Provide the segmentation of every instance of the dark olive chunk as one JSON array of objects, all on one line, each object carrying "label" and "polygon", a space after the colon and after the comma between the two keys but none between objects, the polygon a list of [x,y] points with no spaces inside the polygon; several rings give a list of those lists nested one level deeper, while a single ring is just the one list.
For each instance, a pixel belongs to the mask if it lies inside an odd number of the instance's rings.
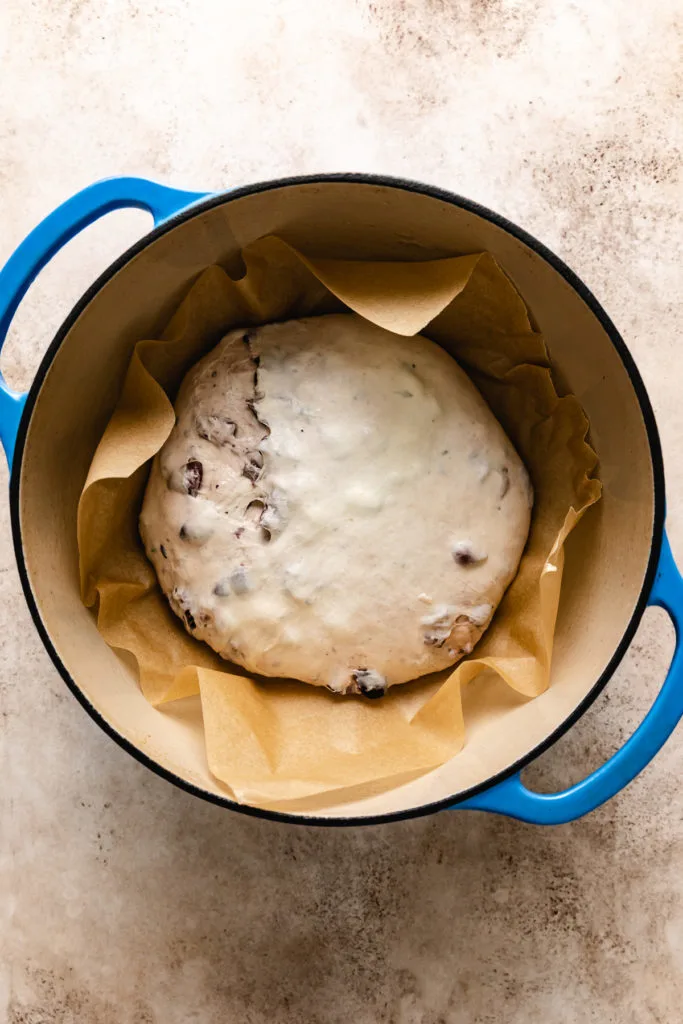
[{"label": "dark olive chunk", "polygon": [[197,460],[189,460],[185,466],[184,471],[185,489],[190,496],[196,497],[201,488],[203,477],[203,468],[202,463]]},{"label": "dark olive chunk", "polygon": [[386,678],[376,671],[371,669],[359,669],[352,672],[352,677],[358,687],[359,692],[368,699],[377,699],[384,696],[386,692],[387,686]]}]

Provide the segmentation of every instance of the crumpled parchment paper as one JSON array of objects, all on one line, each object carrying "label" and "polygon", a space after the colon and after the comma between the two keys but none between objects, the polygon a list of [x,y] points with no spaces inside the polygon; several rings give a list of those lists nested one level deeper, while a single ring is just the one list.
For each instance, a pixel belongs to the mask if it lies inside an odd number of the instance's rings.
[{"label": "crumpled parchment paper", "polygon": [[[201,700],[209,769],[236,800],[269,808],[295,802],[298,810],[315,809],[334,793],[335,800],[386,791],[455,757],[467,737],[460,692],[485,670],[492,670],[517,692],[531,699],[547,688],[562,574],[564,540],[587,507],[600,498],[600,484],[593,476],[598,459],[586,440],[588,424],[575,396],[557,396],[542,337],[532,329],[525,303],[492,256],[485,252],[425,262],[385,263],[308,259],[279,239],[268,236],[242,251],[246,274],[236,281],[218,266],[209,266],[193,283],[160,340],[140,340],[133,355],[120,399],[94,456],[79,504],[78,535],[83,600],[96,614],[99,631],[109,645],[134,656],[143,693],[163,713],[163,703],[189,696]],[[139,540],[137,519],[151,458],[162,446],[174,425],[173,398],[185,371],[231,328],[342,310],[346,307],[399,335],[426,334],[454,355],[473,378],[525,461],[534,485],[535,503],[529,540],[516,577],[506,593],[492,623],[471,656],[452,669],[391,690],[381,702],[336,696],[323,689],[289,681],[254,679],[187,634],[168,606]]]}]

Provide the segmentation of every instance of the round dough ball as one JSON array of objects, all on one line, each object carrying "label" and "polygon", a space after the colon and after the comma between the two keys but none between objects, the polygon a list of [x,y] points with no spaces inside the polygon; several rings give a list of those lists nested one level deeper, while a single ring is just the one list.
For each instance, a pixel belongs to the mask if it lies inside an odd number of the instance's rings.
[{"label": "round dough ball", "polygon": [[529,529],[532,493],[525,467],[482,397],[451,356],[424,336],[400,337],[351,314],[338,314],[232,331],[186,375],[176,402],[177,423],[153,464],[140,518],[141,536],[162,588],[187,630],[226,658],[264,676],[290,677],[340,692],[379,696],[389,687],[451,665],[472,651],[517,569]]}]

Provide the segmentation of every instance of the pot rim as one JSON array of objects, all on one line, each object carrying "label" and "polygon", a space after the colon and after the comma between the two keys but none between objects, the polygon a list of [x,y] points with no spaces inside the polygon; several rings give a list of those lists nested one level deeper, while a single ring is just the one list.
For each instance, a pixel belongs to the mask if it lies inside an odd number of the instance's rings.
[{"label": "pot rim", "polygon": [[[644,613],[654,581],[662,542],[665,513],[665,485],[662,452],[655,417],[645,386],[632,356],[617,329],[589,288],[564,262],[536,238],[506,218],[473,201],[452,192],[409,179],[376,174],[352,173],[326,173],[277,178],[210,195],[171,216],[132,245],[94,281],[64,320],[41,361],[30,388],[20,422],[10,480],[10,512],[15,555],[24,595],[39,636],[64,682],[83,708],[111,739],[151,771],[194,796],[245,815],[289,824],[339,827],[380,824],[425,816],[461,803],[516,774],[547,750],[577,722],[606,686],[629,646]],[[616,350],[630,378],[644,420],[653,467],[654,505],[651,549],[642,587],[630,620],[606,668],[578,706],[544,740],[516,762],[484,782],[448,798],[385,814],[336,816],[305,815],[240,804],[233,799],[201,789],[150,758],[112,726],[82,692],[57,653],[34,600],[23,553],[19,507],[21,468],[30,420],[40,389],[55,355],[76,320],[99,291],[122,268],[152,242],[184,222],[208,210],[245,196],[284,187],[338,182],[377,185],[420,194],[457,206],[495,224],[533,250],[560,274],[596,316]]]}]

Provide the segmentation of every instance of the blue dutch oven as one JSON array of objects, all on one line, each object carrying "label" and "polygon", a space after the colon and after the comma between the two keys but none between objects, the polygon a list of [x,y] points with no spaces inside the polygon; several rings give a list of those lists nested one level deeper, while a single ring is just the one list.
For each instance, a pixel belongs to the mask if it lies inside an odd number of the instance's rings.
[{"label": "blue dutch oven", "polygon": [[[16,308],[38,272],[71,237],[107,212],[124,207],[142,208],[152,215],[155,228],[106,270],[76,305],[50,345],[28,394],[15,394],[0,380],[0,436],[11,469],[10,496],[14,545],[25,596],[41,638],[68,687],[99,725],[137,759],[181,788],[232,809],[284,821],[320,824],[357,824],[401,819],[451,807],[492,811],[539,824],[559,824],[582,816],[615,795],[650,762],[683,714],[683,656],[680,643],[683,586],[664,532],[664,481],[660,445],[652,409],[635,364],[617,330],[586,286],[542,244],[498,215],[456,195],[409,181],[362,175],[327,175],[271,181],[218,194],[179,191],[134,178],[107,179],[81,191],[49,215],[18,247],[0,273],[0,343],[4,339]],[[518,702],[504,714],[469,722],[466,749],[441,769],[384,794],[322,807],[314,814],[238,805],[211,776],[205,762],[198,709],[160,713],[146,704],[130,668],[105,645],[79,596],[76,532],[76,506],[96,444],[112,411],[136,340],[157,335],[190,282],[210,262],[230,266],[245,244],[274,232],[304,251],[342,258],[422,259],[482,250],[491,251],[520,289],[546,339],[557,378],[579,397],[589,418],[605,493],[569,538],[549,691],[532,702]],[[676,649],[669,673],[649,713],[631,738],[602,767],[563,793],[537,794],[524,785],[519,772],[569,728],[603,689],[624,653],[648,604],[665,608],[676,626]]]}]

